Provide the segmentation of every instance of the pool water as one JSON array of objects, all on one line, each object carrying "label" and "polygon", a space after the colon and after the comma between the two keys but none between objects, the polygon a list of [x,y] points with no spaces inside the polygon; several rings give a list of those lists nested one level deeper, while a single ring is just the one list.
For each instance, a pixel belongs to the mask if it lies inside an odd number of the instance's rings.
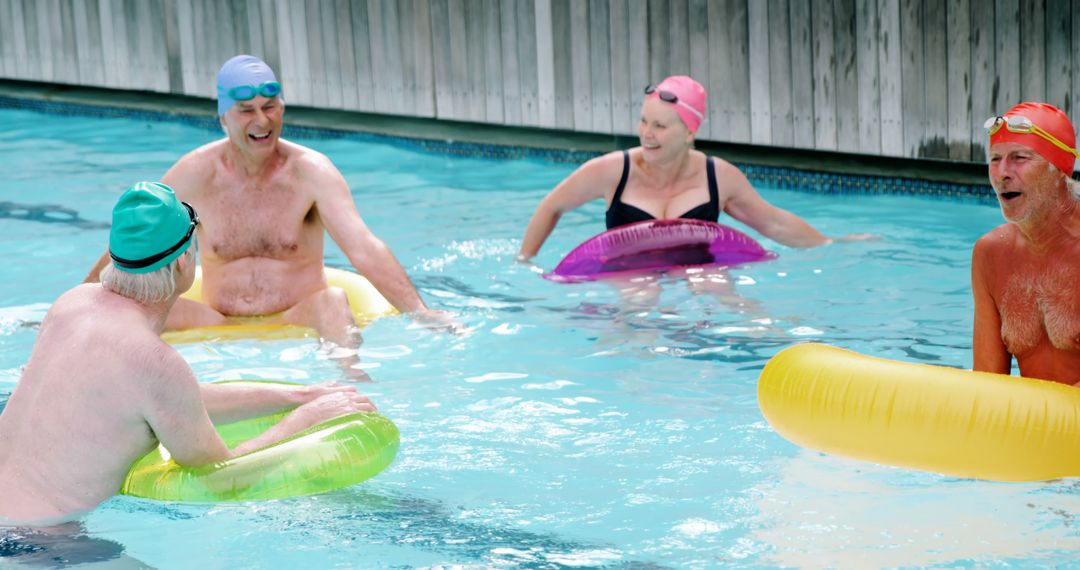
[{"label": "pool water", "polygon": [[[88,536],[122,545],[126,556],[160,568],[381,567],[815,567],[1068,565],[1080,548],[1080,489],[1073,480],[1024,484],[989,483],[886,467],[803,450],[777,436],[763,419],[756,403],[756,378],[769,357],[793,343],[815,341],[900,360],[970,368],[969,256],[975,239],[1002,220],[996,207],[895,196],[829,196],[761,188],[764,198],[796,213],[829,235],[872,231],[882,239],[799,251],[765,241],[779,259],[732,269],[644,279],[633,298],[606,283],[558,284],[539,277],[574,246],[603,228],[603,206],[597,202],[565,216],[532,267],[513,261],[532,208],[574,166],[534,160],[497,161],[436,155],[366,137],[295,139],[327,154],[344,173],[365,221],[395,252],[431,306],[452,311],[472,332],[461,336],[435,334],[402,318],[383,319],[366,328],[360,358],[375,382],[360,386],[400,428],[402,443],[396,463],[371,481],[326,495],[246,504],[174,504],[117,496],[84,518]],[[135,181],[158,178],[182,153],[219,135],[181,123],[55,115],[0,109],[0,203],[61,206],[73,212],[0,217],[0,258],[6,260],[0,297],[0,399],[13,390],[50,302],[83,277],[106,246],[109,214],[117,196]],[[184,345],[178,348],[202,379],[269,378],[311,382],[339,375],[330,351],[309,340]],[[327,265],[346,266],[342,253],[328,240]]]}]

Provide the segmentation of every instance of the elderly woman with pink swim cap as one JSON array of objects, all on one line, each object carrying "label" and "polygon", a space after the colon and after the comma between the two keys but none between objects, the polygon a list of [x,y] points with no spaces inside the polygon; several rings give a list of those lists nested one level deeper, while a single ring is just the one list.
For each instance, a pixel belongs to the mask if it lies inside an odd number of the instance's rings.
[{"label": "elderly woman with pink swim cap", "polygon": [[657,85],[646,87],[638,130],[641,146],[629,150],[611,153],[588,161],[563,181],[541,201],[528,225],[518,258],[526,261],[534,256],[555,227],[561,215],[592,200],[603,199],[608,206],[606,217],[608,229],[643,220],[677,218],[699,219],[716,222],[723,211],[768,237],[787,246],[806,248],[824,244],[831,241],[796,215],[770,204],[760,197],[743,174],[733,165],[719,158],[709,157],[693,148],[695,135],[706,115],[706,90],[689,76],[670,76]]},{"label": "elderly woman with pink swim cap", "polygon": [[989,137],[989,178],[1006,222],[982,236],[973,247],[971,275],[974,302],[973,369],[1010,375],[1014,356],[1022,376],[1080,386],[1080,263],[1080,185],[1071,178],[1078,156],[1074,126],[1064,112],[1046,103],[1024,102],[985,122]]}]

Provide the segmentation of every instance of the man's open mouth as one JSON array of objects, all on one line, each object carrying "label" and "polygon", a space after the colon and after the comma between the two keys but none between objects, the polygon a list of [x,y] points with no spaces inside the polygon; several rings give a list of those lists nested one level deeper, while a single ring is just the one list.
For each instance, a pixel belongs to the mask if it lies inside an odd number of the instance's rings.
[{"label": "man's open mouth", "polygon": [[1009,192],[1005,192],[1001,193],[1001,197],[1008,201],[1021,196],[1022,192],[1011,191]]},{"label": "man's open mouth", "polygon": [[261,135],[251,134],[249,132],[249,137],[255,140],[264,140],[268,138],[269,138],[271,133],[267,132],[267,133]]}]

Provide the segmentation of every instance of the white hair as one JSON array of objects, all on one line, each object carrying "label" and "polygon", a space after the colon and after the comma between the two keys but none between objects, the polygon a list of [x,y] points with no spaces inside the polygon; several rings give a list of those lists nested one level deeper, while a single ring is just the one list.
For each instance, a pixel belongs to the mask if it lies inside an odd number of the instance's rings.
[{"label": "white hair", "polygon": [[137,274],[119,270],[111,262],[101,271],[100,280],[103,288],[107,290],[145,305],[159,304],[169,299],[176,292],[176,283],[175,274],[182,255],[164,267],[147,273]]}]

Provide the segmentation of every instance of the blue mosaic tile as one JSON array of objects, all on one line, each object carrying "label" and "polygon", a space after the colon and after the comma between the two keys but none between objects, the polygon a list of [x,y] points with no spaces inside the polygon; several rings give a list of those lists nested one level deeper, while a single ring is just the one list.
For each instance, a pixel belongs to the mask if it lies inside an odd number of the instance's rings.
[{"label": "blue mosaic tile", "polygon": [[[970,185],[893,177],[865,175],[846,175],[735,162],[752,184],[774,188],[832,195],[868,195],[893,194],[968,201],[997,205],[988,184]],[[302,126],[286,124],[283,131],[287,137],[313,139],[346,139],[387,144],[416,151],[473,158],[508,159],[532,159],[560,163],[581,163],[598,156],[600,152],[519,147],[447,140],[434,140]],[[158,122],[177,122],[217,132],[221,129],[216,116],[194,115],[0,96],[0,108],[14,108],[55,114],[135,119]]]}]

